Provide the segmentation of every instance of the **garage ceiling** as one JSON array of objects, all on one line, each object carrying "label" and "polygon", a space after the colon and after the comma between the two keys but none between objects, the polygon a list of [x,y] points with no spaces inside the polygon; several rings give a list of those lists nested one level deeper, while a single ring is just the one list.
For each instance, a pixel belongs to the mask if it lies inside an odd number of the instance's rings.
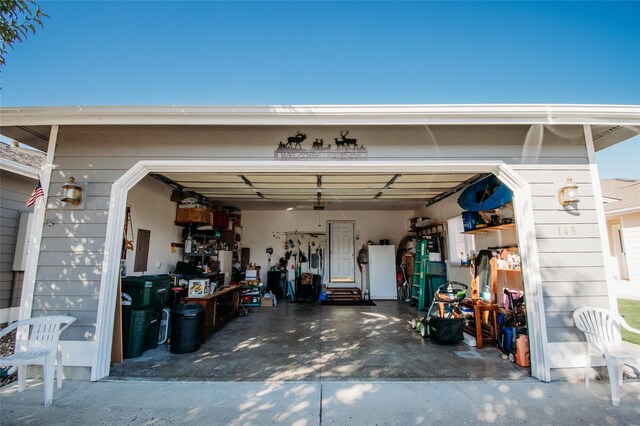
[{"label": "garage ceiling", "polygon": [[217,204],[232,205],[241,209],[276,209],[293,207],[299,209],[323,208],[336,210],[363,209],[415,209],[459,190],[479,178],[477,174],[367,174],[346,172],[341,174],[285,174],[263,173],[236,174],[226,173],[166,173],[153,176],[186,192],[194,192]]}]

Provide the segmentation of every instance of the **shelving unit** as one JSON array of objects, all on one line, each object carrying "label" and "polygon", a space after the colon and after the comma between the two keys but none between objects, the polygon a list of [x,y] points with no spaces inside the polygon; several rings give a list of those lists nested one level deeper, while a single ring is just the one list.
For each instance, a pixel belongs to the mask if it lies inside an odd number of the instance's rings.
[{"label": "shelving unit", "polygon": [[201,251],[183,252],[183,262],[199,262],[200,266],[207,264],[211,256],[211,251],[207,254],[205,248],[207,244],[208,240],[213,239],[211,236],[203,234],[192,234],[191,238],[193,246],[192,250],[198,250],[198,244],[201,248]]},{"label": "shelving unit", "polygon": [[496,225],[492,226],[488,226],[480,228],[478,228],[463,232],[463,234],[473,234],[484,233],[492,231],[498,231],[502,230],[515,229],[515,223],[510,223],[508,224]]},{"label": "shelving unit", "polygon": [[240,296],[240,305],[246,307],[260,307],[263,293],[263,288],[262,284],[250,284],[248,285],[243,285]]}]

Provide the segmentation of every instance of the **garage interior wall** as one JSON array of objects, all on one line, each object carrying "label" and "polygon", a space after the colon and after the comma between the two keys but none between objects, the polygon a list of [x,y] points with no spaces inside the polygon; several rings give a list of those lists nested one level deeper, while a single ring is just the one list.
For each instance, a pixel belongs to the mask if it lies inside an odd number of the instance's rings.
[{"label": "garage interior wall", "polygon": [[[531,186],[548,331],[550,357],[560,353],[551,365],[567,365],[574,361],[566,357],[581,352],[584,346],[571,322],[571,312],[580,305],[608,306],[606,281],[587,153],[582,126],[528,126],[524,125],[470,126],[352,126],[350,135],[367,147],[369,160],[392,161],[413,160],[436,161],[504,161],[520,174]],[[272,160],[278,143],[301,128],[290,126],[60,126],[47,205],[47,216],[57,225],[44,228],[33,302],[33,316],[65,311],[79,318],[65,334],[64,339],[93,343],[111,184],[139,160]],[[70,208],[60,202],[61,187],[70,175],[86,187],[86,202],[83,210]],[[580,187],[581,200],[577,214],[563,210],[557,202],[557,190],[570,175]],[[316,137],[331,141],[344,127],[310,126],[304,128],[312,141]],[[577,350],[566,342],[581,343]],[[88,345],[85,350],[92,351],[95,345]],[[250,233],[244,229],[245,242]]]},{"label": "garage interior wall", "polygon": [[181,248],[172,253],[170,244],[175,243],[182,244],[182,227],[174,225],[177,203],[169,201],[173,189],[151,177],[147,176],[130,190],[128,194],[127,204],[131,207],[131,222],[128,233],[128,239],[135,239],[138,229],[145,229],[150,231],[150,238],[148,262],[148,269],[144,272],[134,272],[135,251],[128,250],[126,261],[126,275],[150,275],[165,274],[174,271],[177,262],[182,260],[183,254]]},{"label": "garage interior wall", "polygon": [[[408,210],[392,211],[394,210],[364,211],[349,210],[343,211],[315,211],[311,210],[275,211],[244,210],[242,214],[243,237],[242,246],[251,248],[251,262],[256,263],[261,267],[261,280],[266,283],[267,276],[266,272],[268,263],[267,248],[272,247],[274,252],[271,258],[271,265],[276,264],[279,259],[285,255],[284,245],[285,239],[281,233],[296,231],[326,233],[326,220],[354,220],[356,229],[356,252],[370,240],[376,244],[382,239],[388,239],[390,244],[397,245],[407,233],[409,219],[414,216],[414,211]],[[348,287],[360,287],[360,275],[356,267],[356,284],[349,284]]]}]

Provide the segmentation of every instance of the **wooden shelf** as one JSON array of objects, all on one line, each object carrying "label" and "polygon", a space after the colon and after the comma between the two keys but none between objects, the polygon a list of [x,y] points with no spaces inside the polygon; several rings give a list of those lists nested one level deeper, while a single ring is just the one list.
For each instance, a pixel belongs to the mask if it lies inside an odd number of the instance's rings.
[{"label": "wooden shelf", "polygon": [[463,234],[471,234],[484,233],[492,231],[506,230],[509,229],[515,229],[515,223],[511,223],[507,224],[491,226],[490,226],[479,228],[463,232]]},{"label": "wooden shelf", "polygon": [[517,272],[521,272],[521,269],[519,268],[516,269],[512,268],[497,268],[498,271],[502,271]]}]

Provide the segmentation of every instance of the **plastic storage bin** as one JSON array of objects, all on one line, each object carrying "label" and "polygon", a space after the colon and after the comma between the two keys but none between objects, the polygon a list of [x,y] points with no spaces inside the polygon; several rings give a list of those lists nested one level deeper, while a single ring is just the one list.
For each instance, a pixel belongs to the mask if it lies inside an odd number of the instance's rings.
[{"label": "plastic storage bin", "polygon": [[193,352],[200,348],[203,334],[204,320],[204,307],[196,304],[177,305],[171,312],[171,329],[170,333],[171,337],[169,347],[170,353],[179,354]]},{"label": "plastic storage bin", "polygon": [[122,309],[122,327],[123,349],[123,356],[125,359],[138,357],[142,355],[148,345],[146,339],[151,325],[150,322],[152,318],[152,309],[132,309],[130,305],[123,304]]},{"label": "plastic storage bin", "polygon": [[152,275],[148,276],[130,276],[122,278],[122,292],[128,294],[131,298],[131,303],[132,309],[142,308],[152,306],[159,312],[165,304],[169,287],[171,286],[173,281],[169,275]]},{"label": "plastic storage bin", "polygon": [[156,348],[158,343],[160,317],[162,309],[166,301],[168,290],[173,281],[169,275],[131,276],[122,279],[122,301],[123,341],[123,358],[133,358],[141,356],[144,351]]}]

